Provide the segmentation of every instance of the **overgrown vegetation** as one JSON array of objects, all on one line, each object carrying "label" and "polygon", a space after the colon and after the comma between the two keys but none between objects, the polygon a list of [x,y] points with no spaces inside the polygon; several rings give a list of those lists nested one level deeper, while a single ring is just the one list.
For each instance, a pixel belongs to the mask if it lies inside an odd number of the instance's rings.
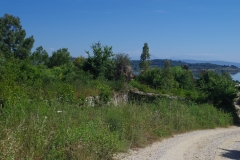
[{"label": "overgrown vegetation", "polygon": [[[170,61],[165,62],[164,68],[150,68],[148,61],[150,57],[148,45],[144,44],[143,53],[147,54],[144,59],[143,72],[138,76],[134,78],[130,64],[130,57],[126,54],[114,54],[111,46],[102,46],[100,42],[95,43],[91,46],[93,53],[87,52],[88,58],[80,57],[72,58],[67,48],[62,48],[56,51],[50,57],[41,45],[31,52],[34,41],[33,36],[25,38],[26,34],[21,25],[19,18],[7,14],[0,18],[0,147],[0,159],[111,159],[114,153],[125,151],[132,147],[142,147],[160,138],[183,132],[192,130],[227,126],[233,124],[234,118],[234,109],[232,103],[237,91],[231,78],[228,74],[219,75],[212,72],[203,71],[196,80],[187,66],[171,67]],[[156,98],[152,103],[143,99],[137,102],[133,101],[115,106],[109,102],[113,93],[120,92],[127,93],[130,88],[158,94],[166,94],[180,97],[179,99],[163,98]],[[86,102],[88,96],[93,97],[95,106],[88,106]]]},{"label": "overgrown vegetation", "polygon": [[232,124],[232,119],[231,114],[221,112],[212,106],[207,104],[199,105],[192,103],[187,103],[175,100],[166,99],[162,99],[150,104],[143,102],[139,105],[133,104],[95,108],[89,107],[81,109],[76,105],[69,102],[64,102],[57,100],[46,101],[37,99],[31,100],[27,99],[25,95],[19,94],[10,101],[6,102],[0,118],[0,155],[1,159],[111,159],[113,153],[124,151],[131,147],[141,147],[152,142],[160,137],[164,137],[191,130],[219,127],[224,127]]},{"label": "overgrown vegetation", "polygon": [[[170,67],[169,61],[166,61],[165,67],[163,69],[159,68],[155,68],[147,70],[139,75],[136,79],[140,82],[159,91],[158,93],[166,93],[171,94],[173,93],[181,97],[186,97],[186,98],[199,103],[211,103],[221,108],[229,111],[234,109],[234,106],[232,105],[233,99],[237,97],[237,92],[234,81],[231,78],[228,73],[224,72],[222,74],[218,74],[211,71],[207,71],[203,70],[199,75],[198,78],[194,78],[192,72],[186,69],[182,68],[178,66],[174,67]],[[142,90],[140,86],[139,85],[139,89]]]}]

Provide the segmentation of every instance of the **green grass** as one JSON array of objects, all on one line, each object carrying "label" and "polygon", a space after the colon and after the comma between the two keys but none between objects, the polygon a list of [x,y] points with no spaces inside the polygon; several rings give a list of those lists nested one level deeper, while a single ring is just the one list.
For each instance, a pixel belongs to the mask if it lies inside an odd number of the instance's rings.
[{"label": "green grass", "polygon": [[197,105],[193,103],[187,103],[175,100],[165,99],[158,100],[152,103],[130,104],[118,106],[93,108],[93,107],[80,108],[76,105],[68,103],[61,103],[56,100],[49,101],[39,100],[29,100],[23,98],[10,101],[6,103],[0,118],[0,159],[111,159],[113,153],[125,151],[132,147],[142,147],[162,137],[169,136],[173,134],[192,130],[227,126],[232,124],[232,119],[231,115],[217,110],[211,105]]},{"label": "green grass", "polygon": [[96,108],[92,107],[80,108],[78,105],[65,102],[65,104],[56,100],[49,101],[39,100],[30,100],[20,97],[17,101],[9,100],[5,105],[3,112],[0,116],[0,159],[110,159],[114,153],[125,151],[132,147],[142,147],[163,137],[192,130],[219,127],[225,127],[233,123],[231,115],[220,111],[210,105],[205,104],[201,105],[197,105],[193,103],[167,99],[161,99],[148,104],[143,102],[139,104],[132,103],[118,106],[100,107]]}]

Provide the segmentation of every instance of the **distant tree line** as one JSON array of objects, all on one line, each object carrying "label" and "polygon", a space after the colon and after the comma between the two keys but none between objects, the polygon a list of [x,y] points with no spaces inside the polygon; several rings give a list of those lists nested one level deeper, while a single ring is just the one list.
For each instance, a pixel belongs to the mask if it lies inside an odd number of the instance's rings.
[{"label": "distant tree line", "polygon": [[[221,71],[230,70],[228,71],[233,70],[240,71],[240,70],[237,66],[231,65],[220,65],[208,63],[187,63],[182,61],[174,60],[168,60],[171,64],[172,67],[177,66],[181,66],[188,65],[188,68],[191,70],[201,70],[208,69]],[[151,61],[151,67],[164,68],[165,61],[168,59],[154,59],[152,60]],[[135,71],[139,71],[142,69],[137,65],[141,62],[138,60],[132,60],[131,62],[133,70]]]}]

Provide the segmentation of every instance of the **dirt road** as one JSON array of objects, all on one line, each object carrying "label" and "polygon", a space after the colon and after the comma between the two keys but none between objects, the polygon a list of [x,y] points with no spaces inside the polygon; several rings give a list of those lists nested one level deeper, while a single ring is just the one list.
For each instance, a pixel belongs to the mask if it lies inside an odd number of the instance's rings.
[{"label": "dirt road", "polygon": [[157,142],[145,148],[137,150],[132,150],[128,152],[130,153],[124,154],[119,154],[117,159],[128,160],[197,160],[216,160],[229,159],[240,160],[240,127],[234,126],[232,127],[206,130],[196,131],[191,132],[174,136],[172,138],[166,139],[160,142]]}]

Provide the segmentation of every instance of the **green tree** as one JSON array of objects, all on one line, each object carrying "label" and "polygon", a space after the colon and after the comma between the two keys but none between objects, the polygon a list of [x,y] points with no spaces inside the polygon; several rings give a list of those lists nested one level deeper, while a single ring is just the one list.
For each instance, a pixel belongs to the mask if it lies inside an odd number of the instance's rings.
[{"label": "green tree", "polygon": [[150,67],[151,63],[149,50],[148,43],[144,43],[144,45],[142,53],[140,57],[140,61],[139,65],[140,69],[143,69],[144,71],[148,69]]},{"label": "green tree", "polygon": [[207,71],[200,73],[199,78],[197,82],[199,89],[200,90],[204,92],[207,95],[206,100],[206,101],[211,102],[216,105],[224,105],[228,106],[232,105],[234,98],[236,98],[237,92],[234,86],[235,85],[232,80],[231,80],[227,78],[223,75],[218,74],[210,71]]},{"label": "green tree", "polygon": [[174,66],[176,67],[172,67],[172,71],[174,78],[174,80],[178,83],[180,88],[191,90],[195,88],[194,83],[194,77],[192,72],[193,71],[187,70],[179,66]]},{"label": "green tree", "polygon": [[81,56],[76,58],[73,60],[73,62],[74,66],[80,69],[82,69],[86,61],[87,60],[83,57]]},{"label": "green tree", "polygon": [[114,76],[114,69],[115,67],[113,61],[113,57],[114,55],[112,51],[112,47],[106,46],[102,46],[100,42],[96,43],[93,43],[91,47],[93,51],[93,56],[91,56],[89,51],[86,51],[87,55],[88,53],[88,58],[85,64],[84,68],[87,72],[88,71],[93,74],[95,78],[102,76],[108,79],[112,79]]},{"label": "green tree", "polygon": [[158,68],[152,68],[148,70],[147,70],[139,75],[138,78],[139,81],[145,84],[149,85],[154,88],[157,89],[161,89],[162,87],[163,81],[162,74],[162,72],[163,74],[162,69]]},{"label": "green tree", "polygon": [[34,39],[33,36],[26,38],[26,32],[22,27],[20,23],[20,19],[11,15],[7,14],[5,14],[4,17],[0,17],[0,49],[6,58],[15,57],[15,58],[24,59],[28,58],[28,57],[30,54],[34,43]]},{"label": "green tree", "polygon": [[131,65],[131,61],[129,56],[127,55],[129,54],[120,53],[119,54],[115,54],[114,58],[115,68],[116,79],[118,79],[123,75],[125,76],[126,80],[131,80],[129,79],[133,78],[132,70]]},{"label": "green tree", "polygon": [[71,58],[70,53],[69,53],[67,48],[64,48],[60,49],[56,51],[53,52],[52,55],[49,60],[48,67],[51,68],[55,66],[60,66],[62,65],[71,63]]},{"label": "green tree", "polygon": [[46,50],[44,50],[42,46],[39,47],[35,49],[37,50],[33,52],[30,57],[33,62],[34,65],[43,64],[47,64],[49,60],[49,58],[48,54]]},{"label": "green tree", "polygon": [[168,90],[172,88],[174,84],[174,78],[172,72],[172,70],[170,66],[170,61],[168,60],[165,61],[163,72],[162,74],[163,82],[162,80],[163,84],[162,82],[162,88]]},{"label": "green tree", "polygon": [[4,70],[6,63],[7,63],[5,58],[3,54],[2,54],[0,50],[0,78],[1,76],[4,72]]},{"label": "green tree", "polygon": [[222,72],[222,76],[231,81],[233,80],[230,74],[226,72]]}]

